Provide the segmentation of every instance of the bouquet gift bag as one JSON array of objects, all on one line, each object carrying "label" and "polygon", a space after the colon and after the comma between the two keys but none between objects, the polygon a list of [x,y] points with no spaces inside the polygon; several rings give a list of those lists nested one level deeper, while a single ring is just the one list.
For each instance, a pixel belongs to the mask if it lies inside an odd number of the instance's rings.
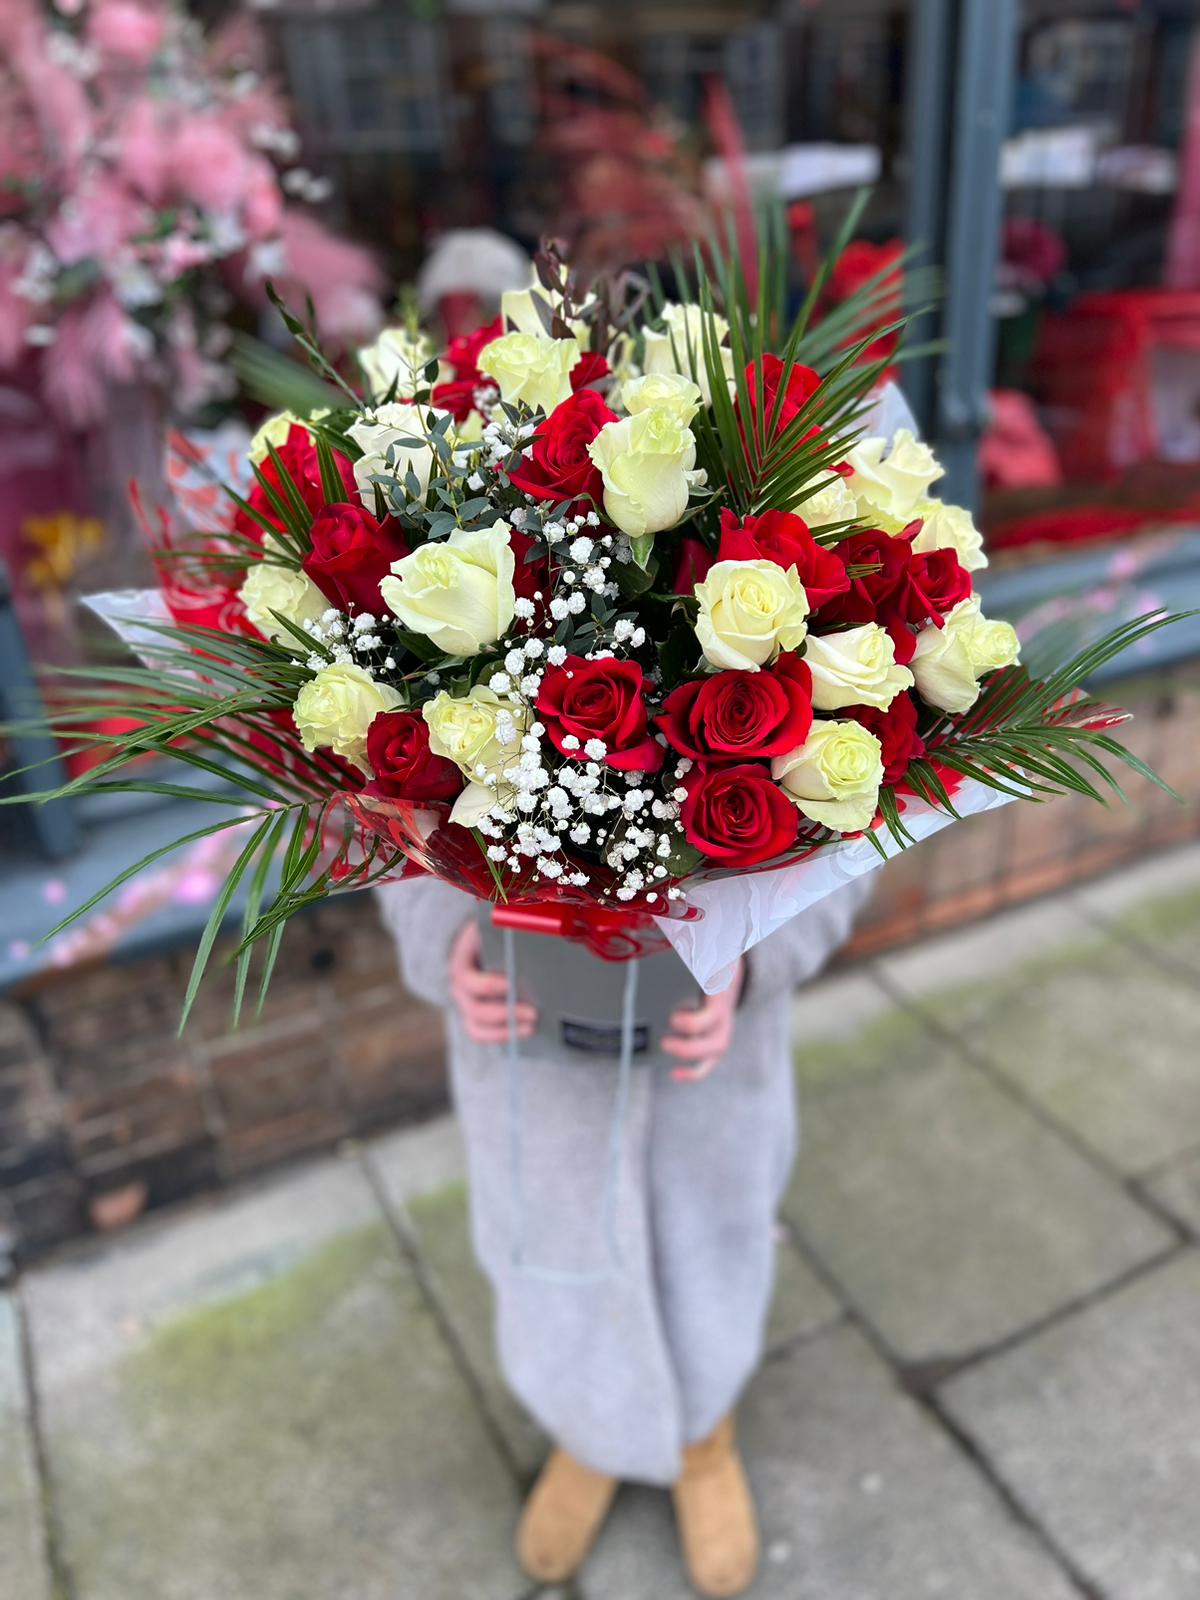
[{"label": "bouquet gift bag", "polygon": [[671,1061],[659,1048],[671,1015],[680,1005],[700,1004],[701,989],[679,956],[656,934],[648,945],[638,945],[636,929],[615,927],[609,935],[609,950],[602,954],[594,945],[562,936],[561,920],[553,907],[508,907],[482,902],[476,907],[481,936],[481,963],[487,969],[508,973],[512,992],[538,1009],[538,1022],[534,1035],[521,1046],[531,1054],[562,1059],[576,1066],[629,1063],[640,1068],[668,1069]]}]

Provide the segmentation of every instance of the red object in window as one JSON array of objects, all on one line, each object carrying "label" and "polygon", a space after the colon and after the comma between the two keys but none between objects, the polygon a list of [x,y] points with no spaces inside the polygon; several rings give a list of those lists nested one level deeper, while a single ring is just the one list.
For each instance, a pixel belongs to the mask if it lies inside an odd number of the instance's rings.
[{"label": "red object in window", "polygon": [[1045,419],[1054,438],[1066,478],[1093,482],[1117,479],[1130,468],[1147,461],[1200,461],[1200,291],[1135,290],[1082,296],[1066,314],[1045,319],[1035,366]]}]

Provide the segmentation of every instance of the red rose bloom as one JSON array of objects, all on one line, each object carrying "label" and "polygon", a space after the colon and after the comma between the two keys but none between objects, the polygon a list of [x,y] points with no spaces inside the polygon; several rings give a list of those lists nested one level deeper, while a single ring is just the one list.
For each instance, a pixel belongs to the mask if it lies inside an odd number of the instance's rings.
[{"label": "red rose bloom", "polygon": [[607,359],[599,352],[583,352],[570,373],[570,380],[573,391],[578,392],[608,376],[611,370]]},{"label": "red rose bloom", "polygon": [[919,626],[930,620],[940,626],[946,611],[970,593],[970,578],[952,550],[913,556],[911,544],[919,523],[897,536],[868,530],[838,542],[836,552],[846,565],[873,569],[852,579],[846,593],[822,607],[821,623],[844,623],[854,625],[873,621],[888,629],[896,645],[896,659],[902,663],[910,660],[916,643],[910,626]]},{"label": "red rose bloom", "polygon": [[912,555],[911,569],[914,586],[924,596],[929,608],[929,616],[938,623],[955,605],[971,596],[971,575],[961,564],[956,553],[948,548]]},{"label": "red rose bloom", "polygon": [[799,811],[761,765],[748,764],[708,768],[696,767],[683,782],[688,794],[681,806],[680,820],[687,840],[704,855],[726,866],[748,866],[772,859],[787,850],[794,842],[799,828]]},{"label": "red rose bloom", "polygon": [[410,709],[378,713],[369,726],[367,734],[367,755],[375,778],[366,785],[366,792],[377,797],[414,801],[448,800],[457,796],[464,786],[461,772],[454,763],[430,751],[427,725],[421,714]]},{"label": "red rose bloom", "polygon": [[885,783],[894,784],[903,778],[911,761],[921,758],[925,751],[925,745],[917,730],[917,705],[910,692],[902,691],[896,695],[886,710],[864,705],[850,706],[842,714],[857,721],[880,740]]},{"label": "red rose bloom", "polygon": [[338,503],[325,506],[316,516],[311,531],[312,549],[302,562],[304,572],[337,609],[351,614],[368,613],[378,616],[388,611],[379,589],[380,581],[389,573],[392,562],[410,553],[398,524],[390,517],[379,520],[358,503]]},{"label": "red rose bloom", "polygon": [[[284,444],[278,449],[279,457],[308,509],[315,514],[325,504],[316,446],[307,427],[293,423]],[[252,509],[268,519],[275,528],[282,526],[265,490],[256,478],[244,497]],[[260,522],[239,507],[233,519],[236,530],[256,542],[261,542],[264,530]],[[347,495],[357,497],[352,463],[342,453],[334,451],[334,458]],[[276,491],[286,499],[274,461],[268,455],[259,465],[259,470]]]},{"label": "red rose bloom", "polygon": [[[787,428],[821,383],[820,374],[808,367],[794,363],[787,378],[786,389],[783,384],[785,364],[777,355],[765,354],[762,361],[763,415],[762,428],[768,444]],[[744,369],[751,416],[756,416],[758,408],[758,381],[756,364],[752,362]],[[806,431],[796,443],[815,437],[818,431],[815,426]],[[773,429],[771,423],[781,388],[783,392]],[[741,402],[735,400],[735,411]]]},{"label": "red rose bloom", "polygon": [[430,397],[434,405],[450,412],[459,423],[464,422],[474,407],[475,392],[483,386],[491,384],[491,380],[480,372],[477,364],[479,355],[484,347],[503,334],[502,318],[497,317],[490,323],[469,334],[458,336],[450,341],[446,353],[446,359],[453,369],[454,378],[434,386]]},{"label": "red rose bloom", "polygon": [[482,381],[478,369],[478,357],[485,347],[503,334],[503,319],[499,315],[490,322],[468,334],[458,336],[450,341],[447,348],[446,359],[453,366],[455,379],[470,379]]},{"label": "red rose bloom", "polygon": [[[590,740],[599,739],[606,745],[605,765],[621,770],[657,771],[665,756],[662,748],[650,733],[644,695],[644,677],[640,666],[632,661],[609,658],[591,660],[569,655],[561,666],[546,670],[535,706],[553,746],[571,760],[591,761],[585,747]],[[568,747],[567,738],[576,742]]]},{"label": "red rose bloom", "polygon": [[845,565],[836,552],[819,544],[801,517],[790,512],[773,510],[754,516],[746,516],[739,523],[735,513],[727,509],[721,512],[721,540],[717,560],[770,560],[785,568],[794,567],[808,597],[810,609],[814,610],[849,590],[850,582]]},{"label": "red rose bloom", "polygon": [[700,540],[686,535],[680,542],[678,561],[671,591],[678,595],[690,596],[708,574],[716,558]]},{"label": "red rose bloom", "polygon": [[730,670],[681,685],[668,695],[656,723],[676,751],[694,760],[714,763],[769,758],[790,752],[804,743],[812,726],[811,671],[797,654],[780,655],[773,668],[757,672]]},{"label": "red rose bloom", "polygon": [[603,496],[602,475],[588,454],[588,446],[607,423],[618,419],[594,390],[581,389],[559,405],[540,427],[531,452],[510,475],[514,486],[539,499],[556,502],[572,501],[589,496],[598,504]]},{"label": "red rose bloom", "polygon": [[[867,328],[880,328],[897,319],[903,310],[903,240],[894,240],[878,244],[865,240],[856,240],[849,243],[834,265],[823,298],[823,309],[827,312],[855,295],[875,278],[872,293],[880,307]],[[860,360],[866,362],[890,358],[898,346],[899,332],[895,331],[873,341],[862,353]],[[864,329],[842,340],[841,349],[856,343]]]}]

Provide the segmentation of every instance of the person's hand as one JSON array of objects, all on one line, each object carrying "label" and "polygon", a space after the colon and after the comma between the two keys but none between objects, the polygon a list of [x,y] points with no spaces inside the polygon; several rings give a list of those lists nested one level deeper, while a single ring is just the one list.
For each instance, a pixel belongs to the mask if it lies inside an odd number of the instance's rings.
[{"label": "person's hand", "polygon": [[[450,994],[470,1039],[478,1044],[504,1044],[509,1038],[508,984],[504,973],[482,970],[480,964],[480,932],[476,921],[467,922],[452,943],[450,958]],[[518,1000],[515,1009],[517,1037],[523,1039],[531,1036],[537,1023],[537,1010],[532,1004]]]},{"label": "person's hand", "polygon": [[726,989],[718,994],[705,996],[699,1008],[686,1006],[675,1009],[669,1020],[669,1031],[662,1040],[662,1049],[682,1063],[672,1070],[675,1080],[695,1082],[703,1079],[716,1067],[731,1043],[736,1006],[744,983],[745,967],[743,959],[738,960],[732,980]]}]

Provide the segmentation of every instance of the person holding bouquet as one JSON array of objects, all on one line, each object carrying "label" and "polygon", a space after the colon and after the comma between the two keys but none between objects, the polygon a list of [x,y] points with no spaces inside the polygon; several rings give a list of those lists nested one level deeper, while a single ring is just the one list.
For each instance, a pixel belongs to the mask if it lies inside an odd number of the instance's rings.
[{"label": "person holding bouquet", "polygon": [[754,947],[723,992],[675,1011],[661,1049],[674,1067],[635,1069],[617,1157],[616,1237],[619,1266],[606,1273],[530,1274],[514,1261],[514,1237],[524,1225],[537,1258],[576,1267],[595,1255],[597,1197],[605,1179],[615,1065],[538,1058],[528,1044],[537,1020],[533,1005],[518,998],[513,1015],[523,1052],[524,1223],[516,1217],[507,1129],[509,1002],[506,976],[481,965],[480,935],[469,896],[441,881],[427,877],[380,890],[408,988],[446,1011],[452,1091],[468,1151],[473,1239],[495,1295],[497,1350],[508,1384],[555,1444],[519,1523],[517,1550],[522,1566],[537,1582],[564,1582],[582,1565],[622,1480],[671,1488],[685,1562],[693,1585],[702,1596],[741,1594],[757,1571],[759,1542],[753,1502],[735,1440],[733,1408],[759,1362],[773,1284],[776,1210],[793,1164],[796,1142],[789,1016],[793,990],[816,973],[845,940],[866,888],[853,882]]}]

